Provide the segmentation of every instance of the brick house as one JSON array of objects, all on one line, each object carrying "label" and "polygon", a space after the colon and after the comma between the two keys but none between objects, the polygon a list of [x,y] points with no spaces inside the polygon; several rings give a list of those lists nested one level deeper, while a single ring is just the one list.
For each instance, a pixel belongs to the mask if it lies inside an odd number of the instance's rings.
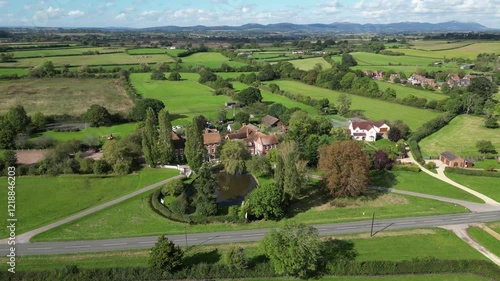
[{"label": "brick house", "polygon": [[446,152],[441,153],[439,159],[441,161],[446,165],[450,167],[455,167],[462,168],[466,167],[466,160],[448,151],[444,151]]},{"label": "brick house", "polygon": [[388,125],[383,122],[377,122],[362,120],[358,121],[351,121],[349,127],[348,131],[352,138],[356,140],[375,141],[379,137],[383,137],[387,134],[390,129]]},{"label": "brick house", "polygon": [[172,140],[174,145],[175,157],[178,162],[182,162],[184,159],[185,139],[180,136],[177,132],[173,131],[172,130],[171,137],[172,135]]},{"label": "brick house", "polygon": [[234,140],[246,142],[248,151],[252,155],[265,155],[270,150],[277,147],[279,142],[275,134],[267,135],[261,132],[259,128],[253,125],[249,124],[250,125],[243,125],[238,131],[234,133],[228,134],[225,137],[226,140]]},{"label": "brick house", "polygon": [[207,150],[209,157],[210,161],[211,160],[215,159],[215,154],[217,147],[221,145],[222,141],[221,137],[220,132],[216,131],[218,132],[205,132],[203,135],[203,141],[204,145]]}]

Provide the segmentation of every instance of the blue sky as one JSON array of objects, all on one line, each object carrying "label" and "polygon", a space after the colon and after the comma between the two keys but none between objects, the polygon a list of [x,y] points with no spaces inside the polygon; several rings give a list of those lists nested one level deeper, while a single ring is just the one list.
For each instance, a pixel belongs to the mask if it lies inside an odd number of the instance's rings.
[{"label": "blue sky", "polygon": [[96,27],[113,26],[136,27],[146,27],[168,25],[188,26],[193,25],[239,25],[247,23],[259,23],[263,24],[284,22],[303,23],[321,23],[344,22],[369,23],[386,23],[406,21],[439,22],[454,20],[469,22],[478,22],[492,28],[500,28],[500,0],[344,0],[283,0],[178,0],[174,1],[146,0],[88,0],[84,1],[54,0],[29,1],[17,0],[0,0],[0,26],[55,26],[76,27],[89,26]]}]

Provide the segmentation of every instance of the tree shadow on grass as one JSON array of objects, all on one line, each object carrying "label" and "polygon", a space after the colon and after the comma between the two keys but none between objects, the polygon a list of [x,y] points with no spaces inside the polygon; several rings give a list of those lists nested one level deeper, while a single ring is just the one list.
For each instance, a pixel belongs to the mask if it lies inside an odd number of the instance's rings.
[{"label": "tree shadow on grass", "polygon": [[335,239],[329,239],[324,242],[324,247],[325,251],[324,254],[326,261],[332,263],[342,261],[352,261],[359,255],[355,249],[355,245],[352,241]]},{"label": "tree shadow on grass", "polygon": [[188,116],[181,114],[170,114],[171,121],[173,121],[177,119],[189,118],[188,117]]},{"label": "tree shadow on grass", "polygon": [[268,263],[269,261],[269,259],[264,254],[260,254],[260,255],[255,256],[250,259],[249,262],[249,266],[252,268],[258,265],[259,264]]},{"label": "tree shadow on grass", "polygon": [[187,257],[184,259],[184,263],[188,265],[194,265],[202,263],[213,264],[214,264],[220,261],[221,255],[218,251],[217,249],[207,252],[203,252],[197,253]]},{"label": "tree shadow on grass", "polygon": [[384,170],[377,170],[375,171],[371,171],[370,174],[370,185],[380,187],[391,188],[398,183],[398,181],[394,174],[390,171]]},{"label": "tree shadow on grass", "polygon": [[303,196],[289,205],[286,212],[286,217],[293,217],[298,214],[305,212],[315,207],[320,206],[329,202],[332,198],[328,191],[324,186],[323,182],[317,182],[319,183],[310,184],[307,189],[303,192]]}]

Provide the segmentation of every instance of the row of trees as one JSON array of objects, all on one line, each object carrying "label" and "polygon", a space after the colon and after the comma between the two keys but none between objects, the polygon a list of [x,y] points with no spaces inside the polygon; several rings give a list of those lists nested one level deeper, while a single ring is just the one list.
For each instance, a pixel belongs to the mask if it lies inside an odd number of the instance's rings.
[{"label": "row of trees", "polygon": [[20,136],[24,134],[29,135],[34,132],[40,132],[45,130],[47,119],[45,115],[39,112],[36,113],[31,116],[28,116],[23,106],[21,105],[17,105],[9,108],[6,114],[0,117],[0,149],[14,149],[16,137]]},{"label": "row of trees", "polygon": [[165,165],[181,159],[176,159],[176,155],[172,135],[172,125],[170,121],[170,117],[169,112],[162,108],[157,115],[152,108],[148,108],[146,114],[146,119],[144,123],[144,127],[142,129],[142,149],[146,163],[153,167],[159,164]]}]

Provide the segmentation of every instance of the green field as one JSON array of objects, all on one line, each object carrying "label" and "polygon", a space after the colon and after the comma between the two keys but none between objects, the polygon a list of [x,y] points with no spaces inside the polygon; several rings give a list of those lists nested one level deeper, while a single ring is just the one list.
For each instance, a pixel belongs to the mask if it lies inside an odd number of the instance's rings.
[{"label": "green field", "polygon": [[[274,227],[276,223],[272,221],[261,221],[244,224],[216,223],[204,225],[188,225],[168,220],[162,217],[151,210],[149,201],[151,192],[146,192],[114,206],[38,235],[32,239],[36,241],[77,240],[112,238],[169,234],[183,234],[187,225],[187,233],[239,230]],[[312,187],[311,196],[291,205],[288,211],[292,220],[313,224],[366,220],[370,219],[373,212],[377,214],[378,219],[411,216],[423,216],[452,213],[467,212],[463,207],[431,200],[410,196],[391,194],[382,194],[372,199],[368,198],[350,199],[336,199],[331,205],[324,196],[314,191],[318,187]],[[135,222],[132,224],[123,224],[124,220]]]},{"label": "green field", "polygon": [[39,111],[47,115],[66,114],[77,116],[85,112],[93,104],[98,104],[104,106],[112,113],[125,113],[133,106],[133,102],[128,96],[119,79],[107,79],[48,78],[44,79],[25,79],[9,81],[0,81],[0,113],[6,112],[9,107],[16,105],[23,105],[28,114],[32,114]]},{"label": "green field", "polygon": [[15,62],[5,63],[0,63],[0,66],[6,67],[11,66],[21,66],[28,67],[41,65],[46,61],[52,61],[54,65],[59,66],[68,65],[73,66],[88,65],[97,66],[102,65],[125,64],[155,63],[158,62],[173,62],[173,59],[167,55],[155,54],[157,55],[129,55],[125,53],[118,53],[116,54],[88,55],[74,56],[64,56],[45,58],[34,58],[20,59]]},{"label": "green field", "polygon": [[[351,109],[356,110],[362,110],[367,118],[374,120],[402,120],[413,130],[419,127],[426,122],[436,117],[438,113],[428,110],[420,109],[370,98],[354,95],[350,95],[352,99]],[[319,87],[308,85],[300,82],[285,80],[276,80],[268,83],[274,83],[278,85],[281,90],[288,91],[295,94],[301,94],[305,96],[309,96],[316,99],[324,98],[328,98],[331,102],[335,104],[341,92],[326,89]]]},{"label": "green field", "polygon": [[[71,140],[76,139],[82,140],[91,137],[98,137],[104,139],[111,135],[118,138],[122,138],[133,133],[137,129],[138,125],[137,123],[126,123],[124,124],[116,125],[112,126],[96,127],[88,127],[84,129],[77,132],[61,132],[47,131],[42,133],[41,136],[49,137],[59,141],[67,141]],[[38,135],[35,139],[39,137]]]},{"label": "green field", "polygon": [[[296,107],[300,108],[308,113],[313,116],[318,115],[318,110],[312,106],[306,105],[282,96],[272,93],[268,91],[261,90],[261,94],[263,98],[263,103],[269,104],[275,103],[279,103],[283,105],[288,108]],[[243,83],[239,82],[232,82],[235,90],[242,90],[249,87],[249,86]]]},{"label": "green field", "polygon": [[437,40],[420,40],[418,41],[413,41],[410,43],[414,46],[410,47],[413,49],[417,49],[427,51],[450,50],[450,49],[459,48],[475,43],[474,41],[457,41],[451,42],[453,41]]},{"label": "green field", "polygon": [[[463,274],[425,274],[421,275],[408,275],[386,276],[346,276],[324,277],[317,279],[323,281],[402,281],[400,280],[409,281],[486,281],[491,279],[475,275]],[[270,279],[247,279],[250,281],[293,281],[298,279],[275,278]]]},{"label": "green field", "polygon": [[496,232],[500,234],[500,221],[496,222],[487,223],[486,225],[492,229]]},{"label": "green field", "polygon": [[422,172],[417,173],[400,171],[396,171],[392,172],[378,173],[374,178],[373,184],[381,186],[421,193],[451,198],[480,203],[484,203],[482,200],[470,194],[444,182],[434,178]]},{"label": "green field", "polygon": [[432,51],[419,50],[411,49],[397,49],[398,52],[402,52],[409,56],[420,57],[425,58],[436,59],[453,58],[476,59],[477,55],[481,53],[500,53],[500,42],[489,42],[487,43],[477,43],[469,45],[463,47],[450,50]]},{"label": "green field", "polygon": [[[231,78],[235,79],[240,77],[243,74],[247,75],[252,73],[254,72],[216,72],[215,74],[222,77],[222,78],[226,79]],[[257,74],[256,72],[255,74]]]},{"label": "green field", "polygon": [[430,156],[437,157],[441,153],[445,151],[450,151],[457,155],[464,157],[469,156],[475,156],[480,155],[475,145],[478,140],[487,140],[492,141],[493,145],[500,151],[500,129],[489,129],[484,126],[484,118],[468,115],[460,115],[455,118],[446,126],[437,132],[422,140],[419,144],[423,156]]},{"label": "green field", "polygon": [[352,69],[357,70],[372,70],[391,71],[391,70],[397,73],[405,73],[408,77],[412,75],[419,68],[425,69],[427,71],[445,71],[449,70],[450,71],[459,71],[459,66],[451,68],[450,67],[428,66],[407,66],[401,65],[403,66],[395,65],[385,65],[381,66],[379,65],[375,66],[371,65],[359,65],[357,66],[351,67]]},{"label": "green field", "polygon": [[497,177],[493,177],[473,176],[465,175],[450,173],[445,173],[449,178],[465,186],[470,188],[491,198],[496,201],[500,202],[500,179]]},{"label": "green field", "polygon": [[[151,81],[149,73],[133,74],[130,76],[131,82],[135,89],[146,98],[153,98],[163,101],[166,107],[176,120],[172,121],[174,125],[181,124],[185,124],[191,121],[192,117],[202,114],[209,120],[216,117],[220,109],[225,107],[224,103],[231,99],[226,96],[216,96],[212,94],[213,90],[207,86],[198,83],[199,74],[193,73],[181,73],[182,81]],[[165,74],[168,78],[169,73]]]},{"label": "green field", "polygon": [[500,257],[500,241],[498,240],[493,236],[482,229],[478,227],[472,227],[467,230],[470,236],[480,244],[494,254],[499,257]]},{"label": "green field", "polygon": [[498,160],[494,159],[486,159],[482,161],[476,161],[474,164],[474,168],[487,168],[493,166],[497,169],[500,169],[500,164]]},{"label": "green field", "polygon": [[[436,61],[434,58],[426,58],[411,56],[393,56],[362,52],[356,52],[351,54],[357,61],[359,65],[371,65],[375,66],[382,65],[399,65],[422,66],[426,66]],[[401,50],[399,49],[396,51],[401,52]]]},{"label": "green field", "polygon": [[[146,186],[177,175],[179,171],[163,169],[146,169],[136,174],[124,176],[110,176],[76,175],[53,177],[18,177],[16,184],[16,217],[19,222],[16,230],[18,234],[43,226],[94,206],[102,204]],[[7,238],[7,229],[3,227],[0,231],[0,238]],[[0,205],[2,209],[7,210],[7,200],[1,200]],[[0,191],[2,198],[6,198],[8,189],[4,188]],[[4,222],[7,218],[7,212],[2,212],[0,217]]]},{"label": "green field", "polygon": [[42,49],[22,51],[14,51],[14,58],[39,57],[50,57],[55,56],[76,55],[80,55],[84,52],[97,51],[102,54],[107,53],[123,52],[124,50],[123,48],[119,48],[115,47],[112,48],[108,47],[100,47],[96,48],[64,48],[46,49]]},{"label": "green field", "polygon": [[388,88],[391,88],[395,90],[398,98],[402,99],[410,95],[415,96],[419,98],[426,98],[428,101],[433,100],[442,100],[448,97],[445,95],[426,90],[422,90],[404,86],[397,84],[386,82],[384,81],[374,80],[378,85],[380,90],[384,90]]},{"label": "green field", "polygon": [[239,67],[247,65],[244,63],[233,61],[219,53],[213,52],[204,52],[202,53],[196,53],[186,57],[182,57],[182,64],[186,66],[193,66],[201,65],[206,66],[210,68],[219,68],[223,62],[232,67]]},{"label": "green field", "polygon": [[289,62],[293,64],[296,68],[307,71],[310,70],[314,69],[314,67],[318,64],[322,66],[322,69],[326,69],[331,67],[331,65],[322,57],[316,57],[312,58],[303,59],[295,60],[290,60]]},{"label": "green field", "polygon": [[166,49],[156,48],[139,48],[135,49],[129,49],[128,48],[127,53],[131,55],[152,54],[165,54],[167,50]]},{"label": "green field", "polygon": [[17,74],[18,76],[22,76],[27,74],[28,73],[28,69],[26,68],[0,68],[0,76],[3,75],[12,75]]}]

